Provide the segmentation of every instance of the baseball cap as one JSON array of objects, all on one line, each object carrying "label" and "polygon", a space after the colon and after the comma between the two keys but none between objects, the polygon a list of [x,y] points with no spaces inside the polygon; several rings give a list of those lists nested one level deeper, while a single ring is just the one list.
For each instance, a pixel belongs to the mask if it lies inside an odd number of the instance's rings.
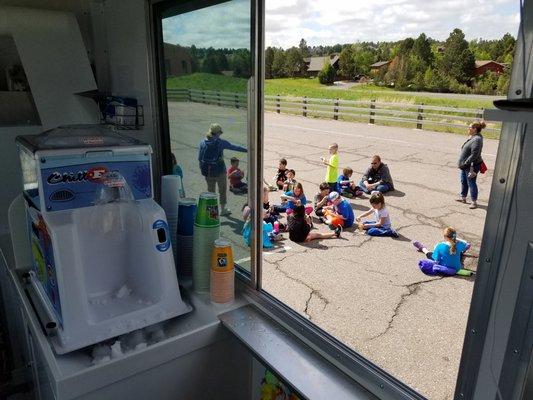
[{"label": "baseball cap", "polygon": [[338,192],[334,191],[330,193],[329,192],[328,199],[331,201],[333,201],[339,198],[340,196]]}]

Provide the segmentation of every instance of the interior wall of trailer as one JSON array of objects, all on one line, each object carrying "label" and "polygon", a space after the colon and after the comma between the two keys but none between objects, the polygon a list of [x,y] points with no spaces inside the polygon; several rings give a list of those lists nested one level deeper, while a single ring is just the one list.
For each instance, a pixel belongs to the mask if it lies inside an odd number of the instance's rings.
[{"label": "interior wall of trailer", "polygon": [[[154,81],[150,72],[151,58],[149,46],[149,32],[148,3],[143,0],[131,0],[127,2],[116,0],[83,0],[79,1],[59,0],[44,1],[34,0],[0,0],[0,6],[13,6],[31,9],[59,11],[73,13],[78,23],[88,59],[94,72],[98,90],[119,96],[134,97],[144,108],[145,126],[138,130],[132,130],[124,132],[148,143],[154,148],[153,166],[154,178],[161,174],[160,164],[157,157],[158,147],[154,124],[151,89]],[[7,216],[7,212],[10,202],[21,192],[21,176],[17,150],[14,139],[19,135],[39,133],[44,129],[37,123],[31,121],[22,125],[0,123],[0,156],[1,162],[0,177],[3,188],[0,194],[0,234],[9,232]],[[0,43],[4,43],[5,51],[0,51],[0,56],[6,63],[16,55],[12,47],[13,41],[7,36]],[[54,60],[44,60],[43,62],[54,63]],[[153,180],[157,190],[157,179]]]}]

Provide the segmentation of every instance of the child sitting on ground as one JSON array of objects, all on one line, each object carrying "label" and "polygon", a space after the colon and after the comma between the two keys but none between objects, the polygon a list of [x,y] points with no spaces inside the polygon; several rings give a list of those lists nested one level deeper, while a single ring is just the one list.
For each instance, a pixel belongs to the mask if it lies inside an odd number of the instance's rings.
[{"label": "child sitting on ground", "polygon": [[288,171],[286,167],[287,165],[287,160],[284,158],[280,158],[278,166],[278,170],[274,178],[276,185],[279,190],[283,189],[284,184],[287,179],[287,171]]},{"label": "child sitting on ground", "polygon": [[309,214],[312,212],[312,206],[306,206],[307,200],[304,193],[303,187],[301,183],[296,183],[293,190],[281,195],[281,199],[284,200],[284,204],[281,206],[275,206],[274,209],[275,212],[287,212],[287,214],[291,214],[294,208],[298,205],[303,205],[306,213]]},{"label": "child sitting on ground", "polygon": [[227,175],[230,185],[229,190],[235,194],[246,194],[248,189],[246,183],[242,182],[244,175],[243,171],[239,167],[239,159],[233,156],[230,161],[231,165],[227,171]]},{"label": "child sitting on ground", "polygon": [[363,193],[357,185],[350,179],[353,174],[353,169],[349,167],[343,168],[343,172],[337,179],[337,190],[342,196],[350,198],[354,197],[361,196]]},{"label": "child sitting on ground", "polygon": [[340,226],[336,227],[334,232],[327,233],[311,232],[312,223],[309,216],[305,214],[305,209],[303,205],[297,205],[294,209],[294,213],[288,216],[288,228],[290,240],[298,243],[307,242],[317,239],[327,239],[341,236],[340,235],[342,230]]},{"label": "child sitting on ground", "polygon": [[271,207],[269,201],[269,190],[265,185],[263,188],[263,195],[262,199],[263,203],[263,218],[264,222],[274,224],[278,221],[278,231],[284,231],[286,225],[279,223],[279,214],[275,213]]},{"label": "child sitting on ground", "polygon": [[297,183],[298,182],[294,179],[295,177],[295,171],[292,169],[288,170],[287,171],[287,178],[284,182],[283,187],[283,191],[285,192],[292,191]]},{"label": "child sitting on ground", "polygon": [[324,207],[328,205],[328,196],[330,192],[329,188],[329,184],[326,182],[324,182],[319,185],[319,192],[315,195],[314,200],[314,211],[316,216],[323,222],[324,211]]},{"label": "child sitting on ground", "polygon": [[[370,200],[371,208],[366,212],[362,214],[356,219],[360,229],[366,230],[366,233],[371,236],[387,236],[398,237],[397,232],[392,228],[390,216],[386,208],[383,194],[379,192],[376,192],[371,195]],[[362,219],[372,214],[374,215],[374,220],[361,223]]]},{"label": "child sitting on ground", "polygon": [[431,253],[420,241],[413,241],[413,245],[418,251],[422,252],[426,255],[427,259],[432,260],[437,264],[444,267],[452,269],[451,273],[457,273],[462,267],[462,259],[466,251],[470,248],[470,244],[457,238],[457,233],[455,229],[451,227],[448,227],[443,230],[443,241],[435,245],[434,249]]},{"label": "child sitting on ground", "polygon": [[354,213],[352,208],[349,202],[342,198],[338,192],[333,191],[328,195],[328,199],[331,204],[323,207],[324,210],[325,222],[329,225],[330,229],[334,229],[339,226],[342,228],[348,228],[352,226],[354,222]]}]

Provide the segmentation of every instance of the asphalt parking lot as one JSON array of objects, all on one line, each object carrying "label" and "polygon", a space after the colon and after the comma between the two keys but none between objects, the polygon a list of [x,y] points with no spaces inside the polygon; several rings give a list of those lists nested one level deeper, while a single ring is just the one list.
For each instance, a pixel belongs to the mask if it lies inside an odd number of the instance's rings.
[{"label": "asphalt parking lot", "polygon": [[[473,244],[464,266],[475,270],[483,230],[498,141],[485,140],[483,155],[489,171],[478,178],[480,193],[478,209],[474,210],[454,201],[459,189],[459,174],[456,165],[459,150],[466,137],[458,135],[274,114],[268,113],[265,119],[265,167],[264,176],[268,179],[274,175],[279,157],[288,159],[288,167],[296,170],[296,179],[302,183],[308,199],[312,199],[326,171],[319,158],[327,155],[328,143],[339,143],[340,167],[351,166],[357,180],[368,165],[373,154],[379,154],[389,166],[397,189],[385,197],[398,238],[371,238],[354,230],[346,230],[340,238],[300,245],[285,239],[275,249],[264,252],[262,287],[343,342],[430,399],[452,399],[453,395],[474,279],[458,277],[429,277],[418,271],[417,262],[423,256],[416,252],[410,242],[416,238],[431,247],[442,238],[441,231],[446,226],[455,226],[460,237]],[[198,172],[197,147],[211,121],[223,124],[227,139],[238,144],[246,143],[246,115],[244,111],[192,103],[169,103],[173,151],[184,169],[187,194],[194,197],[206,188]],[[234,243],[236,258],[246,265],[249,254],[240,237],[240,210],[247,198],[229,193],[229,206],[235,212],[228,218],[222,220],[222,234],[231,238]],[[350,199],[355,214],[360,214],[369,207],[368,199]],[[243,156],[241,166],[246,167],[246,155],[227,151],[224,157]],[[271,192],[271,204],[279,201],[279,192]],[[327,227],[316,224],[317,230],[328,231]]]}]

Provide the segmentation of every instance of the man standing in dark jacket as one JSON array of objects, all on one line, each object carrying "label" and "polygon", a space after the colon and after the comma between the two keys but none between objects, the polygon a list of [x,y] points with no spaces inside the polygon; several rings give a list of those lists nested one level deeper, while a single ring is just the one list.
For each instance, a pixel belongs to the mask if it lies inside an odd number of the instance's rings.
[{"label": "man standing in dark jacket", "polygon": [[220,136],[223,132],[219,124],[214,123],[210,125],[210,129],[206,135],[206,138],[202,140],[199,146],[199,152],[198,156],[199,166],[202,174],[206,180],[208,192],[215,192],[215,186],[218,185],[220,196],[221,215],[228,215],[232,212],[226,207],[227,203],[227,196],[226,198],[227,186],[226,167],[223,156],[224,149],[242,152],[247,152],[246,148],[236,145],[234,145],[227,141],[220,138]]},{"label": "man standing in dark jacket", "polygon": [[477,182],[477,174],[479,173],[481,165],[483,161],[481,155],[483,144],[483,137],[481,134],[481,130],[485,128],[486,124],[483,122],[475,122],[470,124],[468,134],[469,132],[469,139],[462,145],[457,167],[460,169],[461,190],[460,197],[456,200],[466,204],[466,198],[470,189],[470,195],[472,202],[469,208],[473,209],[477,208],[478,191]]}]

